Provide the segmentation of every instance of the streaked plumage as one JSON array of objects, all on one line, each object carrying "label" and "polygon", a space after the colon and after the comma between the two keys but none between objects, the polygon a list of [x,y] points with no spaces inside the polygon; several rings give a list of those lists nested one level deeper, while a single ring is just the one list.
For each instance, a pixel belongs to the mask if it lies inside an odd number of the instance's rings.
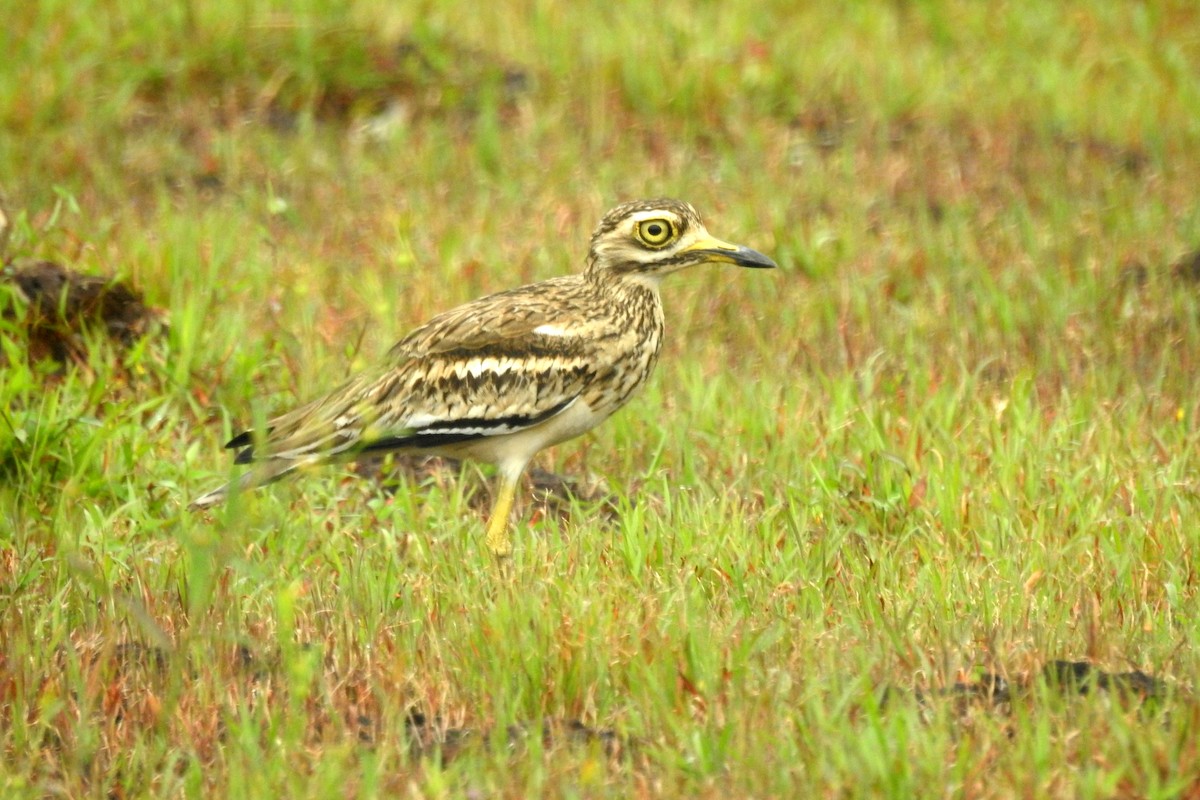
[{"label": "streaked plumage", "polygon": [[[534,453],[581,434],[613,414],[646,381],[659,357],[665,321],[657,284],[664,275],[699,263],[726,262],[748,267],[774,267],[763,254],[710,237],[693,207],[673,199],[628,202],[607,213],[593,233],[584,274],[557,278],[488,296],[438,315],[394,345],[382,364],[353,378],[324,397],[271,420],[263,433],[245,431],[226,444],[239,451],[235,461],[253,466],[235,482],[240,489],[263,485],[302,467],[382,451],[420,452],[495,463],[503,481],[487,532],[488,546],[499,557],[510,553],[507,524],[518,480]],[[228,485],[196,498],[191,507],[204,508],[225,498]]]}]

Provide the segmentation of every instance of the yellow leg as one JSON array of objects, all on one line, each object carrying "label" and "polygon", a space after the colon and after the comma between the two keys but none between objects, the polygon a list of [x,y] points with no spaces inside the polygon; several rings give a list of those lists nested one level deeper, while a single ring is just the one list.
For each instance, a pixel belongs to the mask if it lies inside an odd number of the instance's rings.
[{"label": "yellow leg", "polygon": [[501,559],[508,557],[511,553],[512,547],[508,531],[509,518],[514,504],[516,490],[520,479],[520,471],[513,475],[502,471],[500,478],[501,482],[486,533],[486,544],[494,556]]}]

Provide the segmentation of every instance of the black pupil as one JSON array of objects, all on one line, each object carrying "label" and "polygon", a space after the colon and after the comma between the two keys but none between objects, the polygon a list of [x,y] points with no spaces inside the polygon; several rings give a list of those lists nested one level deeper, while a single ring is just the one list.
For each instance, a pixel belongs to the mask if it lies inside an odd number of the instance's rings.
[{"label": "black pupil", "polygon": [[656,223],[648,226],[647,230],[647,234],[652,237],[656,238],[662,235],[664,231],[662,226]]}]

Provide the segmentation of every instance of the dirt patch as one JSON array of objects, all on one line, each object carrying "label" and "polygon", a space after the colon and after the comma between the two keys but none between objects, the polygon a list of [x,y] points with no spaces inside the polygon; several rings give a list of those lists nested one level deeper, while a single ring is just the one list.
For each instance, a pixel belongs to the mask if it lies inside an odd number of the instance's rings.
[{"label": "dirt patch", "polygon": [[[89,343],[95,341],[96,333],[122,347],[128,347],[144,336],[165,327],[166,312],[146,305],[141,293],[127,282],[79,272],[52,261],[8,257],[7,250],[12,228],[7,210],[0,202],[0,337],[16,332],[23,341],[28,363],[50,361],[62,365],[87,363]],[[0,367],[7,363],[6,351],[0,350]]]},{"label": "dirt patch", "polygon": [[1200,283],[1200,248],[1185,255],[1172,264],[1171,273],[1177,280],[1191,284]]},{"label": "dirt patch", "polygon": [[886,686],[881,695],[881,706],[886,706],[905,696],[913,696],[921,707],[929,708],[941,701],[951,701],[959,714],[973,708],[982,708],[998,711],[1006,710],[1017,700],[1030,697],[1033,691],[1040,686],[1063,696],[1107,695],[1126,703],[1137,704],[1161,700],[1167,696],[1170,688],[1164,681],[1139,670],[1117,673],[1105,671],[1086,661],[1055,660],[1046,663],[1040,672],[1013,682],[996,673],[983,672],[974,680],[957,682],[943,689],[915,691]]},{"label": "dirt patch", "polygon": [[141,293],[127,282],[78,272],[48,261],[6,263],[0,273],[0,284],[11,288],[14,302],[7,303],[1,313],[4,320],[23,331],[27,342],[27,357],[30,362],[52,361],[61,364],[86,364],[89,344],[96,332],[121,347],[127,347],[148,333],[161,327],[165,314],[160,310],[147,306]]},{"label": "dirt patch", "polygon": [[1148,265],[1146,261],[1135,257],[1127,258],[1117,269],[1117,283],[1122,290],[1135,292],[1146,289],[1153,281],[1170,282],[1190,286],[1200,285],[1200,249],[1196,249],[1177,258],[1166,267]]}]

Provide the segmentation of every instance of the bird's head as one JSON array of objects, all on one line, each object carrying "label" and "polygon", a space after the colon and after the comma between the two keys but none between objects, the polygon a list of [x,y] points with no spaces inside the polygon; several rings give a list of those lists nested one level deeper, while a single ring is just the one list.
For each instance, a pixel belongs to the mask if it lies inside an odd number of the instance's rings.
[{"label": "bird's head", "polygon": [[690,204],[672,199],[655,199],[629,202],[617,206],[604,216],[592,235],[588,258],[587,275],[600,278],[638,278],[655,282],[664,275],[695,265],[707,263],[727,263],[750,268],[772,268],[777,265],[768,257],[752,249],[717,239],[707,232],[698,213]]}]

